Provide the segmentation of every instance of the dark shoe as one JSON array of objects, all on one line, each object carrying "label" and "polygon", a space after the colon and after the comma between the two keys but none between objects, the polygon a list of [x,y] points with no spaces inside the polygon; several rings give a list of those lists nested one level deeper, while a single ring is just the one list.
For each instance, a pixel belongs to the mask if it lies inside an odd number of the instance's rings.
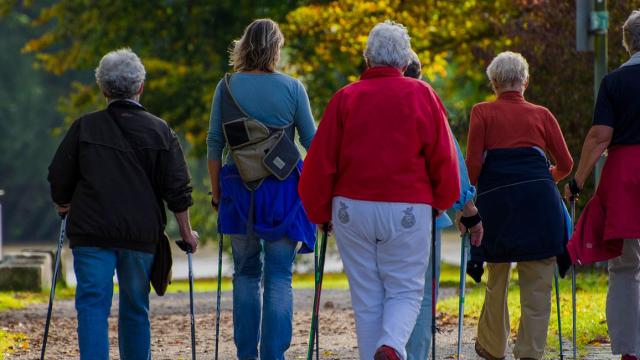
[{"label": "dark shoe", "polygon": [[475,346],[475,350],[477,354],[477,355],[484,359],[489,360],[503,360],[506,358],[504,357],[496,357],[490,354],[484,349],[480,346],[478,342],[476,340]]},{"label": "dark shoe", "polygon": [[624,354],[626,355],[622,355],[621,360],[638,360],[638,357],[634,355]]},{"label": "dark shoe", "polygon": [[374,360],[401,360],[399,356],[395,350],[388,346],[384,345],[377,349],[377,350],[374,356]]}]

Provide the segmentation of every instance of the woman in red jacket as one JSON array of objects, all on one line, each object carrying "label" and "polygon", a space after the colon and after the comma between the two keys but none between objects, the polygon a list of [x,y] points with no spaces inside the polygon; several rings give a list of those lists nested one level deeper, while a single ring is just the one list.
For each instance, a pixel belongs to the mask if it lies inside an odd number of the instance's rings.
[{"label": "woman in red jacket", "polygon": [[364,54],[368,67],[360,79],[337,92],[328,105],[305,161],[299,187],[301,199],[311,221],[317,224],[332,222],[338,246],[349,282],[355,316],[360,358],[368,360],[406,359],[405,347],[415,323],[423,294],[424,275],[429,254],[432,210],[450,208],[459,196],[459,177],[456,153],[443,105],[431,87],[424,82],[402,76],[410,58],[410,39],[404,26],[389,21],[376,25],[370,32]]},{"label": "woman in red jacket", "polygon": [[[496,101],[477,104],[472,108],[466,159],[471,183],[477,186],[477,206],[483,219],[484,237],[480,247],[472,247],[472,261],[487,262],[488,274],[486,295],[478,326],[476,351],[483,359],[504,359],[510,330],[509,316],[506,297],[512,262],[517,262],[522,306],[522,314],[513,357],[520,359],[541,359],[544,353],[550,310],[551,285],[555,267],[555,257],[563,253],[566,239],[565,207],[555,184],[570,173],[573,163],[557,120],[547,108],[527,102],[523,96],[529,77],[527,61],[519,54],[507,52],[498,55],[488,67],[487,74],[497,96]],[[552,166],[547,154],[557,165]]]}]

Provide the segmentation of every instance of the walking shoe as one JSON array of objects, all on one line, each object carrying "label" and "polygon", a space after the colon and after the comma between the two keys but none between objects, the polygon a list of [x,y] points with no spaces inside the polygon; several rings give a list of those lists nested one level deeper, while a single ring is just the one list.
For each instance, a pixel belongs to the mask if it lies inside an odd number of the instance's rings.
[{"label": "walking shoe", "polygon": [[396,351],[392,348],[388,346],[384,345],[377,349],[377,350],[374,356],[374,360],[401,360]]},{"label": "walking shoe", "polygon": [[504,357],[496,357],[490,354],[484,349],[480,346],[478,342],[476,340],[475,346],[475,350],[477,354],[477,355],[484,359],[489,360],[503,360],[506,358]]},{"label": "walking shoe", "polygon": [[626,355],[622,355],[621,360],[638,360],[638,357],[634,355],[624,354]]}]

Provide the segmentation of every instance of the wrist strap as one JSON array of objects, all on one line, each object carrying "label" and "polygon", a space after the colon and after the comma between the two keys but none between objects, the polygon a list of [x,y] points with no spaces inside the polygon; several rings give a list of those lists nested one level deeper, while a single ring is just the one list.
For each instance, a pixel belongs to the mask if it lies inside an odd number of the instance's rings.
[{"label": "wrist strap", "polygon": [[471,228],[475,226],[482,221],[482,219],[479,213],[479,212],[475,214],[475,215],[467,217],[461,217],[460,221],[467,229]]}]

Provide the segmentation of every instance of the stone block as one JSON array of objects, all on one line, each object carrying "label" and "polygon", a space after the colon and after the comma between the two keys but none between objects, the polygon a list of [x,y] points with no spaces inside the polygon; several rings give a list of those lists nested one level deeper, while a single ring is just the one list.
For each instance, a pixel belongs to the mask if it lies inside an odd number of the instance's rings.
[{"label": "stone block", "polygon": [[6,253],[0,263],[0,290],[21,291],[44,291],[50,289],[51,285],[52,267],[52,260],[51,256],[45,253],[27,252],[19,253]]}]

